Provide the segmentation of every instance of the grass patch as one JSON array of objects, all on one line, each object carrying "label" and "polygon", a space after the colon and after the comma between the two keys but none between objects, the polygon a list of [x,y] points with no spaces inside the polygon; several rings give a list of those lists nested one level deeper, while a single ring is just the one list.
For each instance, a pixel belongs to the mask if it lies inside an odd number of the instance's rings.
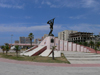
[{"label": "grass patch", "polygon": [[27,56],[20,56],[16,57],[15,53],[8,53],[8,55],[7,55],[0,53],[0,57],[3,58],[12,59],[22,61],[29,61],[36,62],[40,62],[53,63],[66,63],[70,64],[70,63],[65,57],[63,53],[62,52],[61,57],[58,57],[53,60],[52,61],[52,57],[48,57],[36,56],[29,57]]}]

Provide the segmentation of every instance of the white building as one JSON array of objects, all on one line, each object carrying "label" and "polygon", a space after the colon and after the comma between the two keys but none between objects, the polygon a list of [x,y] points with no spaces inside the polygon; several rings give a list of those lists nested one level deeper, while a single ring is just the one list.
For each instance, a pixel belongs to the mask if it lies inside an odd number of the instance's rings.
[{"label": "white building", "polygon": [[30,43],[30,39],[27,37],[19,37],[19,43]]},{"label": "white building", "polygon": [[48,38],[48,34],[44,34],[43,38],[45,39],[47,36]]},{"label": "white building", "polygon": [[68,40],[69,38],[69,34],[71,33],[75,33],[79,31],[68,30],[64,30],[64,31],[58,33],[58,39],[63,40]]}]

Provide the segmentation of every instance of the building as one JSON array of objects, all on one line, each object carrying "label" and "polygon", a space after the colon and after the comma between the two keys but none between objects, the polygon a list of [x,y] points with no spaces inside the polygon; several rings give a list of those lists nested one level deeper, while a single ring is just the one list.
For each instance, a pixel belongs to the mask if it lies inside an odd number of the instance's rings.
[{"label": "building", "polygon": [[42,40],[38,38],[39,39],[34,39],[34,43],[36,44],[40,44]]},{"label": "building", "polygon": [[19,43],[30,43],[30,39],[27,37],[19,37]]},{"label": "building", "polygon": [[15,43],[19,43],[18,39],[17,41],[16,39]]},{"label": "building", "polygon": [[45,35],[41,38],[41,42],[42,41],[47,37],[48,37],[48,34],[43,34]]},{"label": "building", "polygon": [[41,39],[43,42],[44,37],[42,37]]},{"label": "building", "polygon": [[78,32],[74,33],[70,33],[69,36],[69,40],[67,41],[74,42],[86,42],[86,40],[92,40],[93,38],[93,33],[85,32]]},{"label": "building", "polygon": [[100,31],[99,33],[99,38],[100,36]]},{"label": "building", "polygon": [[34,43],[37,44],[38,40],[39,39],[34,39]]},{"label": "building", "polygon": [[30,39],[27,37],[25,37],[25,43],[30,43]]},{"label": "building", "polygon": [[37,44],[39,44],[43,41],[41,39],[38,39]]},{"label": "building", "polygon": [[44,34],[43,38],[44,40],[47,36],[48,38],[48,34]]},{"label": "building", "polygon": [[72,33],[76,33],[78,31],[68,30],[64,30],[66,31],[59,32],[58,35],[58,39],[63,40],[68,40],[69,38],[69,34]]},{"label": "building", "polygon": [[100,42],[100,32],[99,35],[94,35],[92,40],[89,40],[85,41],[89,43],[91,41],[93,41],[95,43]]}]

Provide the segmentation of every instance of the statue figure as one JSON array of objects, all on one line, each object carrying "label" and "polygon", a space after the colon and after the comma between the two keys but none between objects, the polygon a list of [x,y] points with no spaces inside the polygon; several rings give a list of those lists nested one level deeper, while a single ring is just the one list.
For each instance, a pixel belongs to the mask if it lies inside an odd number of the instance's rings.
[{"label": "statue figure", "polygon": [[54,21],[55,18],[54,18],[50,20],[46,23],[50,25],[50,29],[49,36],[55,36],[52,34]]}]

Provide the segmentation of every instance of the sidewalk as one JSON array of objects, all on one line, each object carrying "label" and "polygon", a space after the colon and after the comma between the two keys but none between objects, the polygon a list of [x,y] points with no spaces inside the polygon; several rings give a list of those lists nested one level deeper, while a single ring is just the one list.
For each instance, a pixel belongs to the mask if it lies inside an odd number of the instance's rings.
[{"label": "sidewalk", "polygon": [[62,67],[100,67],[100,64],[73,64],[59,63],[42,63],[36,62],[22,61],[13,60],[2,58],[0,58],[0,62],[6,62],[10,63],[21,64],[30,65],[43,66],[49,66]]}]

